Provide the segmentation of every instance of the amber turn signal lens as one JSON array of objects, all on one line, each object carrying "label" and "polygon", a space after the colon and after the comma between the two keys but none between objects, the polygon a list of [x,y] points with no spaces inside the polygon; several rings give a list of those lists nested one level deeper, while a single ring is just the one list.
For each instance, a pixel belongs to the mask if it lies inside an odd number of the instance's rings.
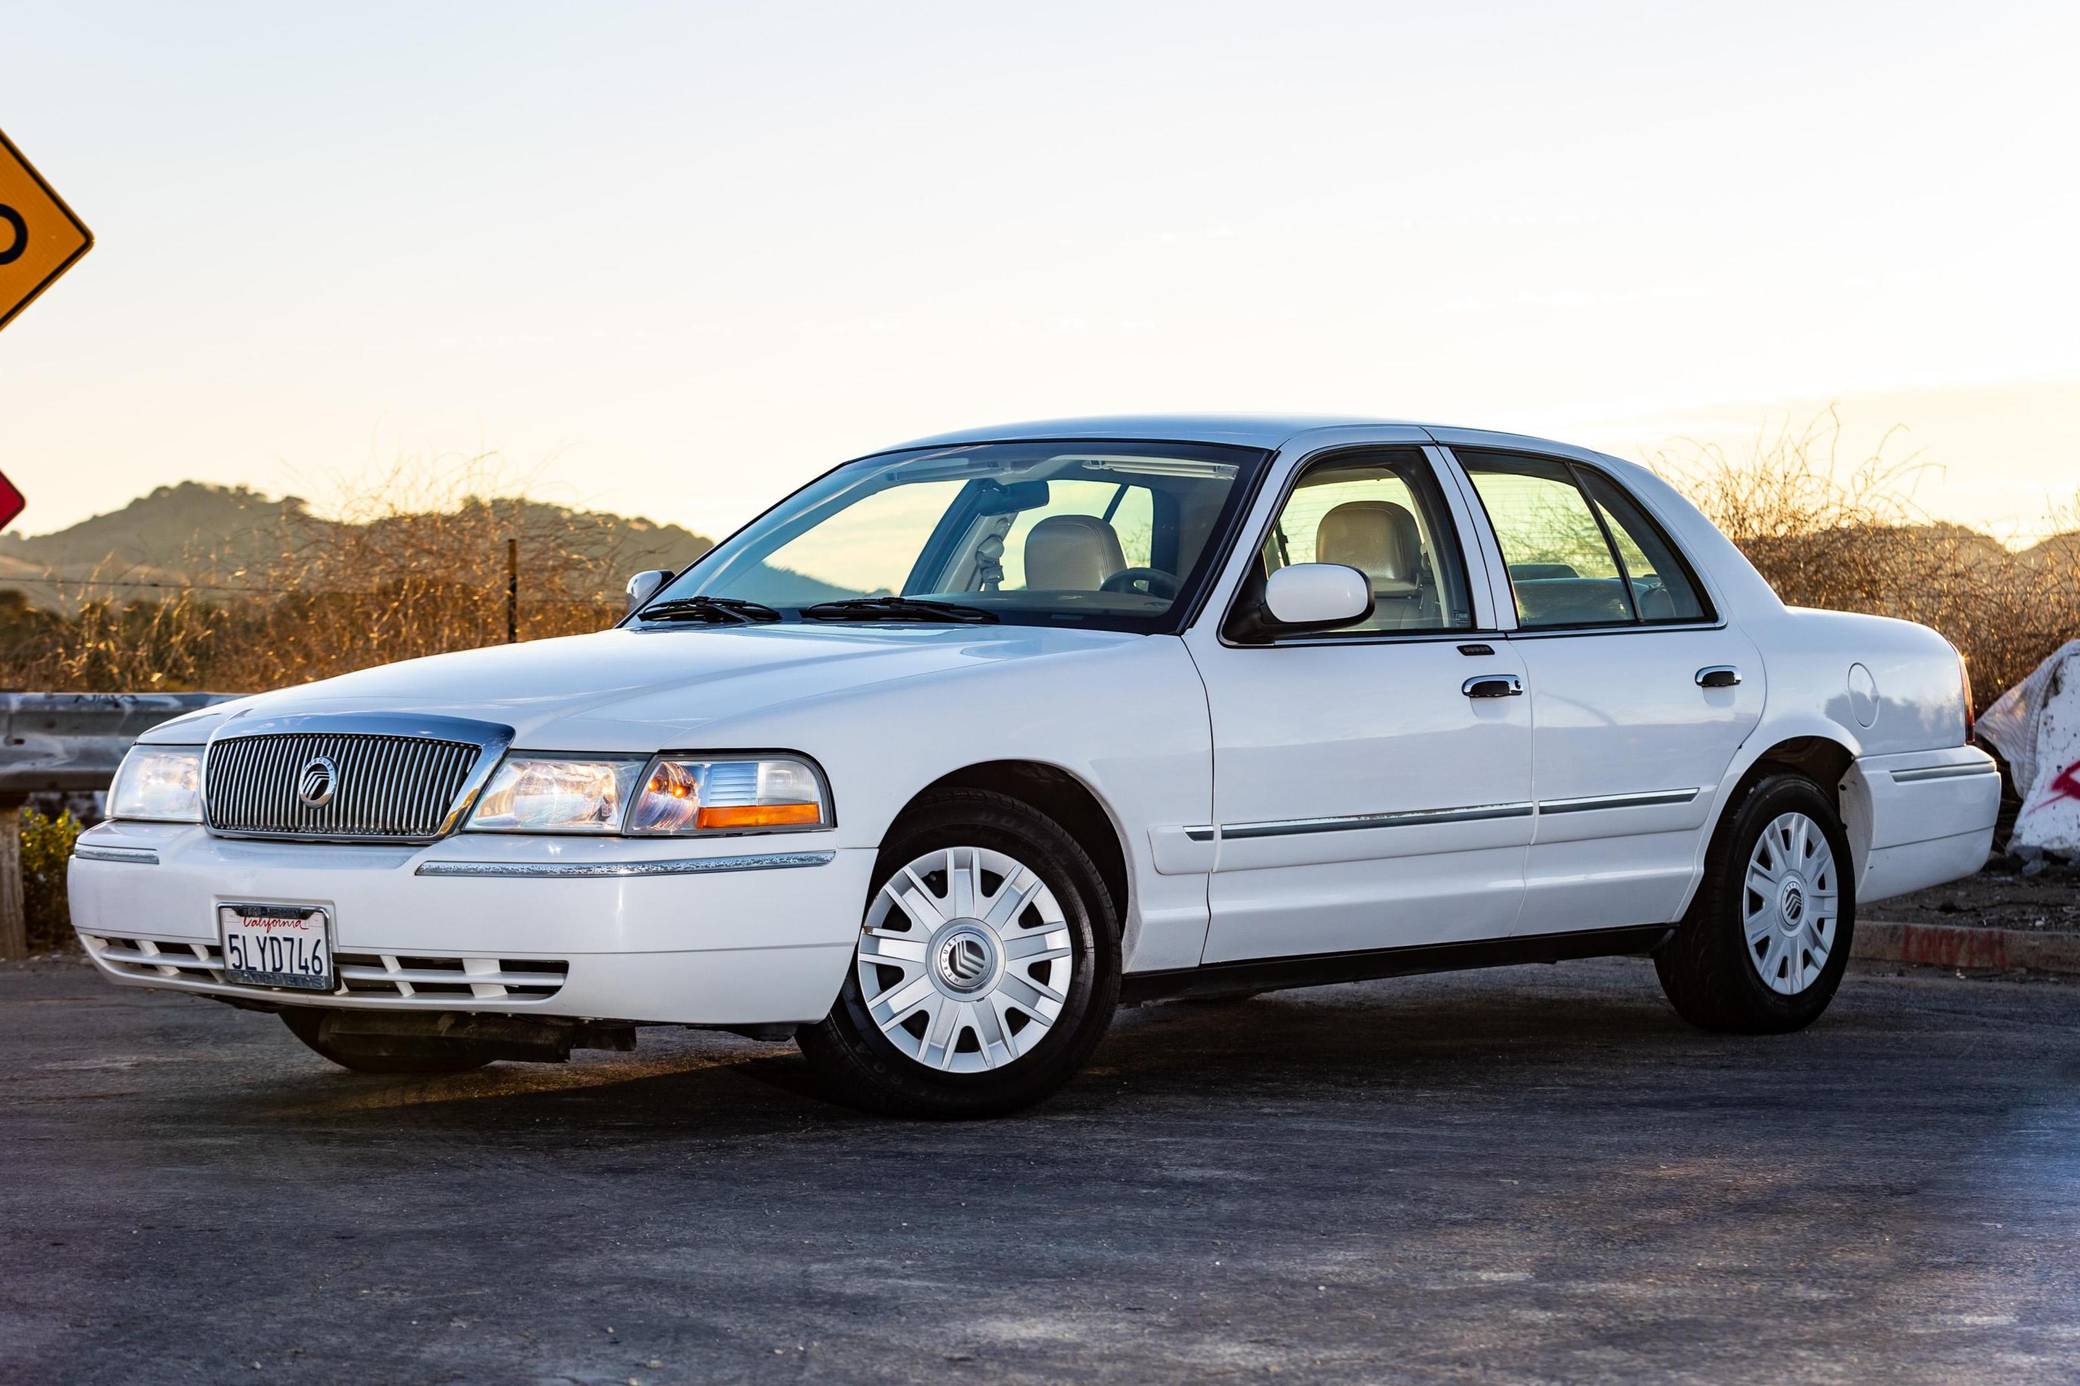
[{"label": "amber turn signal lens", "polygon": [[789,826],[815,826],[821,822],[821,809],[816,803],[781,804],[733,806],[704,806],[697,811],[696,828],[704,830]]}]

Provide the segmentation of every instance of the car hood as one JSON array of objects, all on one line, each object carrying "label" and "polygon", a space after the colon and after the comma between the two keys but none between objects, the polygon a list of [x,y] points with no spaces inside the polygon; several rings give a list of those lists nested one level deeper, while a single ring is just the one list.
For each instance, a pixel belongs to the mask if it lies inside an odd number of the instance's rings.
[{"label": "car hood", "polygon": [[191,743],[263,718],[306,713],[400,712],[477,718],[514,727],[516,746],[538,749],[645,751],[689,743],[701,729],[906,681],[968,676],[1016,661],[1087,657],[1151,638],[1114,632],[1014,626],[813,626],[792,623],[779,625],[626,629],[479,649],[396,663],[204,709],[154,728],[147,740]]}]

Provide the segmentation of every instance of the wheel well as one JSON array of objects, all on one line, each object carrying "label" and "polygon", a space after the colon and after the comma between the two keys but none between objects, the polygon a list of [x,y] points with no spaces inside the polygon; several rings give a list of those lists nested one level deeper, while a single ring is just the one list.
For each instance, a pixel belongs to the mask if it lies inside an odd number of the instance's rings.
[{"label": "wheel well", "polygon": [[906,804],[898,820],[928,794],[947,788],[969,788],[993,791],[1021,800],[1056,821],[1091,857],[1114,904],[1116,917],[1125,923],[1129,898],[1125,852],[1113,822],[1096,796],[1080,780],[1057,767],[1030,761],[995,761],[965,767],[928,784]]},{"label": "wheel well", "polygon": [[1868,795],[1845,781],[1855,757],[1847,747],[1822,735],[1789,739],[1771,747],[1750,767],[1742,782],[1740,789],[1766,775],[1787,769],[1807,776],[1834,800],[1850,843],[1852,860],[1858,880],[1868,856],[1872,823]]},{"label": "wheel well", "polygon": [[1806,775],[1825,789],[1836,790],[1855,759],[1849,749],[1839,743],[1820,736],[1807,736],[1788,740],[1773,746],[1759,758],[1746,777],[1751,780],[1773,771],[1790,769]]},{"label": "wheel well", "polygon": [[[1707,839],[1698,880],[1701,884],[1714,854],[1720,850],[1733,819],[1733,812],[1750,786],[1770,774],[1790,770],[1810,778],[1835,800],[1850,842],[1855,877],[1859,882],[1868,853],[1871,823],[1867,795],[1854,794],[1845,778],[1854,762],[1854,755],[1847,747],[1823,736],[1789,738],[1770,747],[1748,768],[1724,800]],[[1699,883],[1695,883],[1685,899],[1685,918],[1698,897]]]}]

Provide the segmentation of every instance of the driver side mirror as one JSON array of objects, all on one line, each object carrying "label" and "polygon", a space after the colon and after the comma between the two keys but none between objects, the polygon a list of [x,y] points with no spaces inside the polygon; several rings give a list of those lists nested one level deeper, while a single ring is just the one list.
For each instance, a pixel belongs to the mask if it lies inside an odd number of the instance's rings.
[{"label": "driver side mirror", "polygon": [[649,602],[675,574],[670,570],[646,570],[637,573],[629,579],[626,585],[627,603],[626,613],[631,614]]},{"label": "driver side mirror", "polygon": [[1374,610],[1374,596],[1370,579],[1356,568],[1340,564],[1304,563],[1282,568],[1270,576],[1263,589],[1266,634],[1292,634],[1334,629],[1368,618]]}]

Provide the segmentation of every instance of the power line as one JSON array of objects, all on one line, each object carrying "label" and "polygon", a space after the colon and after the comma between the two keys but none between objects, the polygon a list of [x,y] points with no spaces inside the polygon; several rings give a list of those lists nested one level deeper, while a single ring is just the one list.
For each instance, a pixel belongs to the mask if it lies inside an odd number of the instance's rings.
[{"label": "power line", "polygon": [[[288,595],[385,597],[395,594],[379,589],[343,589],[288,587],[262,587],[201,583],[184,583],[116,578],[84,580],[43,576],[0,576],[0,589],[17,584],[33,583],[59,587],[72,587],[87,591],[98,589],[139,588],[155,590],[229,592],[249,595],[282,596]],[[612,605],[615,598],[604,596],[597,599],[562,597],[529,597],[531,604],[589,605]]]},{"label": "power line", "polygon": [[[0,587],[20,583],[36,583],[55,586],[75,586],[83,588],[108,587],[124,587],[190,591],[218,591],[257,594],[278,594],[306,589],[257,587],[199,583],[181,583],[121,578],[82,580],[44,576],[0,576]],[[342,595],[375,595],[342,589],[327,589]]]}]

